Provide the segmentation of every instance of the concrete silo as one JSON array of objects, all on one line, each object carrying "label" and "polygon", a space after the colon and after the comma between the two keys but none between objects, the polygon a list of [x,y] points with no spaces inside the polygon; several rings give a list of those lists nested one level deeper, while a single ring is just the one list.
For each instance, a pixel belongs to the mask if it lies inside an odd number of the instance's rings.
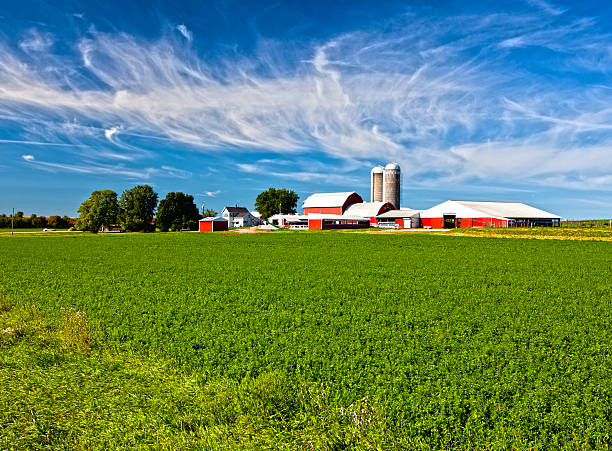
[{"label": "concrete silo", "polygon": [[384,168],[381,166],[375,166],[371,171],[371,202],[383,202],[383,176]]},{"label": "concrete silo", "polygon": [[383,197],[382,201],[391,203],[396,209],[400,209],[400,185],[401,175],[399,163],[388,163],[384,169],[383,174]]}]

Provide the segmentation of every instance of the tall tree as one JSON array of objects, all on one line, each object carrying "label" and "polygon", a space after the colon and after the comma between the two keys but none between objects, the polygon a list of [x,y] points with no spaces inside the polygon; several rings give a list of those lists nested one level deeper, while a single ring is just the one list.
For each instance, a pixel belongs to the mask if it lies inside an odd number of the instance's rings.
[{"label": "tall tree", "polygon": [[124,191],[119,199],[120,215],[120,222],[123,228],[129,231],[153,231],[152,222],[157,204],[158,196],[149,185],[137,185]]},{"label": "tall tree", "polygon": [[90,231],[96,233],[100,230],[103,225],[107,226],[117,223],[119,214],[119,208],[116,191],[108,190],[103,190],[99,191],[93,191],[88,199],[85,200],[78,209],[79,217],[77,223],[77,228]]},{"label": "tall tree", "polygon": [[216,217],[218,214],[218,212],[213,209],[207,208],[203,213],[202,215],[204,218],[209,217]]},{"label": "tall tree", "polygon": [[196,230],[198,221],[200,217],[197,206],[194,202],[193,196],[185,194],[181,192],[170,192],[158,204],[156,216],[156,224],[159,229],[164,232],[169,231],[178,231],[186,229]]},{"label": "tall tree", "polygon": [[261,214],[262,218],[266,219],[277,213],[287,214],[296,213],[297,204],[299,197],[293,190],[270,188],[268,190],[261,193],[257,196],[255,203],[255,208]]}]

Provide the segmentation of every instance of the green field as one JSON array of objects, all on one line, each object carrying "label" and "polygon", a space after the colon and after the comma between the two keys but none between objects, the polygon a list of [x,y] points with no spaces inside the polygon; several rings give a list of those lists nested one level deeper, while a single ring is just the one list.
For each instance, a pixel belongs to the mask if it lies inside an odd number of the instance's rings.
[{"label": "green field", "polygon": [[[345,447],[404,448],[603,448],[612,446],[612,248],[610,242],[512,239],[414,234],[300,233],[274,234],[168,234],[97,236],[82,234],[59,237],[0,238],[1,273],[0,329],[2,333],[0,370],[0,449],[13,442],[23,447],[105,447],[111,444],[251,449],[269,447],[341,449]],[[88,322],[81,324],[71,309],[87,313]]]}]

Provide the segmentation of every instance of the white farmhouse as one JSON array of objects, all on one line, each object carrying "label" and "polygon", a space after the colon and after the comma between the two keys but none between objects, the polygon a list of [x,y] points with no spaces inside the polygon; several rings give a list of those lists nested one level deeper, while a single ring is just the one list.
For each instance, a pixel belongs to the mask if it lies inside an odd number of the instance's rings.
[{"label": "white farmhouse", "polygon": [[227,219],[229,227],[251,227],[260,225],[263,222],[250,213],[247,208],[241,207],[225,207],[222,212],[221,216]]}]

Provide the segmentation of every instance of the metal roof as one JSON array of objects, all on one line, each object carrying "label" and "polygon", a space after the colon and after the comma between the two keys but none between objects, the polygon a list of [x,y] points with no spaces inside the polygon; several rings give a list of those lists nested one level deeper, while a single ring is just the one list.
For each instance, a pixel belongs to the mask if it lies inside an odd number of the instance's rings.
[{"label": "metal roof", "polygon": [[386,218],[390,219],[399,218],[411,218],[417,216],[419,216],[420,212],[419,210],[405,209],[400,209],[398,210],[390,210],[375,217],[380,218]]},{"label": "metal roof", "polygon": [[489,202],[467,201],[454,201],[450,200],[422,212],[420,217],[427,218],[437,218],[441,217],[445,214],[455,214],[457,218],[468,218],[489,217],[503,219],[516,219],[520,218],[531,219],[560,219],[560,216],[547,212],[525,204],[516,202]]},{"label": "metal roof", "polygon": [[356,203],[351,205],[345,210],[344,215],[370,218],[378,215],[383,207],[388,203],[386,202],[364,202],[360,203]]},{"label": "metal roof", "polygon": [[207,218],[200,219],[199,222],[219,222],[224,221],[222,222],[227,222],[227,218],[219,217],[205,217]]},{"label": "metal roof", "polygon": [[355,192],[338,192],[334,193],[316,193],[311,195],[304,201],[303,208],[332,207],[342,207],[346,202],[351,195],[355,194],[359,195]]},{"label": "metal roof", "polygon": [[270,217],[269,216],[268,221],[276,219],[281,219],[287,221],[301,221],[306,220],[308,219],[308,215],[293,214],[276,214]]}]

